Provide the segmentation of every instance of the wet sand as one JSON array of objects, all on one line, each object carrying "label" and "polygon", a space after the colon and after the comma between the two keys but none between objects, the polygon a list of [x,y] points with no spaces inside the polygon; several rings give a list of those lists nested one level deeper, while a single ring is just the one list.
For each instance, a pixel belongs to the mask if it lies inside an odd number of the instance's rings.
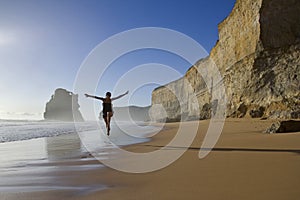
[{"label": "wet sand", "polygon": [[[223,199],[264,200],[268,199],[277,200],[295,200],[300,198],[300,133],[279,134],[271,135],[262,133],[273,121],[250,119],[227,119],[221,136],[217,144],[209,155],[203,159],[199,159],[198,154],[209,123],[209,121],[201,121],[197,136],[189,149],[176,161],[167,167],[154,172],[142,174],[133,174],[125,173],[101,166],[98,161],[91,158],[68,160],[52,163],[55,167],[72,166],[84,166],[97,165],[98,167],[77,170],[47,171],[47,176],[56,178],[58,186],[67,184],[66,188],[43,191],[0,192],[0,199],[40,199],[44,200],[57,199],[76,199],[80,200],[105,199],[195,199],[207,199],[212,200]],[[159,149],[168,143],[176,134],[178,127],[178,123],[171,123],[166,125],[165,129],[153,137],[150,142],[127,146],[126,150],[134,152],[151,152]],[[187,128],[196,122],[184,122]],[[33,177],[39,176],[38,171]],[[49,167],[49,163],[43,164]]]}]

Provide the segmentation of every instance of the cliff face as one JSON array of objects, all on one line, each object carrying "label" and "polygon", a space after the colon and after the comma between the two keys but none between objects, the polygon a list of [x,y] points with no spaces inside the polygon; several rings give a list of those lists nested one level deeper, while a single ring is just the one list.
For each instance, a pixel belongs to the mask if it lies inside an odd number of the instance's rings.
[{"label": "cliff face", "polygon": [[71,121],[84,121],[82,116],[79,110],[78,97],[78,95],[76,95],[64,89],[58,88],[60,89],[56,89],[49,102],[47,102],[46,107],[44,114],[44,119],[49,120]]},{"label": "cliff face", "polygon": [[[300,1],[296,0],[290,0],[286,1],[278,0],[237,0],[234,8],[232,12],[223,22],[219,24],[219,40],[210,53],[209,57],[201,60],[189,69],[184,77],[165,86],[154,90],[152,96],[152,105],[161,104],[165,109],[168,120],[178,120],[183,114],[189,118],[195,118],[196,114],[188,98],[191,93],[196,94],[200,111],[199,119],[203,119],[210,118],[219,99],[211,97],[211,91],[217,89],[218,85],[205,80],[213,80],[214,76],[211,70],[211,63],[215,63],[219,70],[222,76],[228,100],[227,103],[227,116],[238,117],[242,117],[246,116],[257,117],[294,118],[300,118],[300,33],[299,12],[300,14]],[[182,106],[179,105],[178,100],[173,93],[178,94],[185,94],[184,108],[185,112],[181,112]],[[192,91],[188,91],[184,82],[188,82],[192,87]],[[156,119],[160,119],[162,115],[157,115]],[[169,88],[173,88],[172,93]]]}]

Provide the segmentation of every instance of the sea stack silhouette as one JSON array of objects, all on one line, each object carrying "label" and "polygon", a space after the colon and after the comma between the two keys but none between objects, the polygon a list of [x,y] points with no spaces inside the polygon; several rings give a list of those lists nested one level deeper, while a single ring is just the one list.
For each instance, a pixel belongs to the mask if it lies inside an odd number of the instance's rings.
[{"label": "sea stack silhouette", "polygon": [[77,94],[73,94],[73,93],[62,88],[58,88],[57,90],[56,88],[54,95],[52,95],[51,99],[46,104],[46,108],[44,114],[44,119],[47,120],[69,121],[84,121],[84,120],[80,111],[79,112],[78,96]]},{"label": "sea stack silhouette", "polygon": [[[166,85],[155,89],[152,94],[152,105],[160,104],[164,107],[167,120],[173,121],[180,120],[183,114],[186,120],[197,118],[204,119],[210,118],[216,106],[218,99],[212,99],[211,90],[217,90],[219,86],[217,82],[215,88],[211,88],[211,85],[206,85],[201,74],[198,73],[197,69],[204,69],[211,73],[211,63],[214,62],[218,68],[222,76],[227,98],[226,113],[227,117],[273,118],[278,119],[300,119],[300,25],[299,21],[300,5],[300,0],[237,0],[235,5],[229,16],[222,22],[218,25],[219,35],[219,39],[207,58],[201,59],[190,68],[182,78]],[[194,116],[195,111],[191,101],[188,99],[190,95],[185,95],[180,106],[176,96],[167,88],[170,88],[178,94],[188,93],[188,83],[193,87],[193,94],[197,96],[200,112],[200,116]],[[160,112],[153,112],[156,113],[155,119],[159,121],[161,117]],[[213,79],[213,74],[209,73],[207,79]],[[181,113],[182,109],[186,113]]]}]

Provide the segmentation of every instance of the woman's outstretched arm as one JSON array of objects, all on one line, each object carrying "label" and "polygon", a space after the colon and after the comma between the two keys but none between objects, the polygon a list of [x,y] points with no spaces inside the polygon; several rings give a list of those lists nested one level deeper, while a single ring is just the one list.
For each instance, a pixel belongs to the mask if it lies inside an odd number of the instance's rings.
[{"label": "woman's outstretched arm", "polygon": [[92,95],[86,94],[85,95],[87,98],[89,98],[87,97],[94,98],[100,100],[102,100],[103,102],[104,98]]},{"label": "woman's outstretched arm", "polygon": [[129,92],[130,91],[126,91],[125,93],[120,95],[116,97],[111,98],[112,101],[120,98],[128,94]]}]

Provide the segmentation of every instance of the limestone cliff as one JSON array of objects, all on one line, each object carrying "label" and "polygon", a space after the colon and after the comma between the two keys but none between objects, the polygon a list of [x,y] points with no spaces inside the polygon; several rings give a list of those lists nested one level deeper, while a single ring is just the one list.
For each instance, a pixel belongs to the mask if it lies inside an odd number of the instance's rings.
[{"label": "limestone cliff", "polygon": [[46,107],[44,114],[44,119],[49,120],[72,121],[83,121],[83,118],[79,110],[78,97],[78,95],[74,94],[73,93],[61,88],[58,88],[52,96],[49,102],[47,102]]},{"label": "limestone cliff", "polygon": [[[180,107],[178,100],[170,89],[172,87],[177,94],[192,93],[197,96],[200,113],[199,118],[202,119],[210,118],[219,99],[213,99],[211,95],[212,85],[219,85],[210,83],[206,84],[204,80],[213,79],[214,74],[210,73],[200,74],[205,70],[210,72],[212,62],[217,66],[222,76],[228,100],[227,103],[227,116],[236,117],[242,117],[246,116],[257,117],[292,118],[300,118],[300,25],[299,21],[300,5],[300,0],[237,0],[237,1],[230,15],[222,22],[218,25],[219,33],[219,40],[215,46],[211,51],[209,57],[201,60],[189,69],[184,77],[165,86],[155,89],[152,94],[152,105],[160,104],[165,108],[167,120],[177,120],[184,115],[188,118],[195,118],[195,111],[188,101]],[[193,91],[188,91],[184,83],[186,81],[193,87]],[[161,115],[157,114],[156,119],[160,119]],[[180,108],[185,105],[184,109]]]}]

